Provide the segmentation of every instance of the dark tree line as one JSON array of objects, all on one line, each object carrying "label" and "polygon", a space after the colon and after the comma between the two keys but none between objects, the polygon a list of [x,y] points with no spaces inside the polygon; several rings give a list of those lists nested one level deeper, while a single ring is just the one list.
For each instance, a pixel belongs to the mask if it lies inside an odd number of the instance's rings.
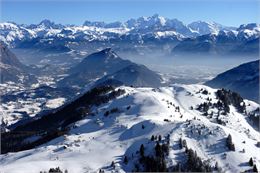
[{"label": "dark tree line", "polygon": [[208,162],[204,161],[199,157],[197,155],[196,151],[193,150],[188,148],[186,140],[184,140],[180,138],[179,143],[180,149],[186,148],[185,149],[185,151],[187,159],[186,162],[183,163],[179,163],[171,168],[170,170],[173,172],[211,172],[215,170],[218,171],[219,169],[217,163],[216,163],[215,167],[211,167],[211,166]]},{"label": "dark tree line", "polygon": [[[71,102],[64,106],[60,109],[55,110],[49,114],[45,115],[38,119],[30,121],[24,124],[18,126],[14,129],[8,132],[1,133],[1,154],[9,152],[15,152],[28,149],[34,148],[51,140],[60,136],[64,135],[69,130],[68,126],[76,121],[80,120],[86,116],[92,115],[90,109],[93,105],[97,106],[103,103],[106,103],[110,100],[116,98],[116,97],[125,93],[125,91],[120,89],[116,90],[110,86],[101,86],[103,87],[98,87],[91,90],[79,98]],[[39,140],[29,143],[23,141],[28,138],[33,136],[40,136]]]},{"label": "dark tree line", "polygon": [[260,110],[259,106],[257,109],[249,113],[248,116],[250,120],[254,126],[259,128],[260,130],[260,125],[259,127],[260,121],[260,112],[259,108]]},{"label": "dark tree line", "polygon": [[238,112],[243,113],[245,112],[246,107],[242,97],[237,93],[235,92],[233,92],[229,90],[221,89],[220,91],[219,89],[216,93],[217,98],[223,103],[224,108],[225,108],[232,104],[234,106],[237,108]]},{"label": "dark tree line", "polygon": [[40,173],[68,173],[68,172],[66,169],[64,172],[58,167],[54,168],[50,168],[48,172],[44,171],[40,171]]},{"label": "dark tree line", "polygon": [[170,155],[169,154],[169,136],[168,136],[163,140],[161,135],[157,136],[152,135],[151,138],[152,143],[154,152],[153,156],[151,153],[145,153],[145,147],[142,143],[139,150],[140,157],[139,158],[139,163],[136,163],[135,168],[136,169],[132,171],[140,172],[138,171],[147,172],[166,172],[168,171],[166,161],[166,156]]}]

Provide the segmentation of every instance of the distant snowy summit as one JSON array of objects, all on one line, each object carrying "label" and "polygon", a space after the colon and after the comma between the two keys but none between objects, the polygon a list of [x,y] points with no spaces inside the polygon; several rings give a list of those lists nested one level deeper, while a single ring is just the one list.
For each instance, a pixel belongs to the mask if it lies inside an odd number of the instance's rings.
[{"label": "distant snowy summit", "polygon": [[105,41],[109,40],[111,41],[115,40],[138,41],[138,40],[142,42],[153,39],[159,39],[167,37],[171,40],[181,40],[184,38],[201,36],[207,34],[218,34],[222,31],[231,31],[237,36],[242,39],[246,39],[254,37],[259,37],[259,24],[243,24],[238,28],[226,26],[213,22],[207,22],[201,21],[193,22],[187,25],[176,19],[169,19],[156,14],[149,17],[140,17],[136,19],[130,19],[125,22],[118,22],[108,23],[96,21],[97,22],[89,21],[85,21],[83,25],[78,26],[74,25],[68,25],[56,24],[48,20],[44,20],[37,24],[26,25],[9,22],[0,23],[0,41],[10,46],[17,47],[25,46],[24,42],[28,43],[28,41],[34,40],[35,43],[40,39],[45,39],[50,40],[54,39],[62,43],[65,41]]}]

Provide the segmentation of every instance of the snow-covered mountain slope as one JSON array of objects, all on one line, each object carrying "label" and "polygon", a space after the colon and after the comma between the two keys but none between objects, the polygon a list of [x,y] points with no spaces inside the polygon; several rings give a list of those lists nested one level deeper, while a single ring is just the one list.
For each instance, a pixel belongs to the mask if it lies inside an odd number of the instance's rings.
[{"label": "snow-covered mountain slope", "polygon": [[218,88],[225,88],[240,93],[242,97],[259,102],[259,60],[255,61],[246,63],[220,74],[213,79],[205,83],[207,85],[211,87]]},{"label": "snow-covered mountain slope", "polygon": [[188,25],[188,27],[192,29],[194,31],[201,34],[202,35],[208,34],[211,33],[217,33],[221,30],[225,28],[221,25],[217,23],[213,22],[195,21],[197,22],[193,22]]},{"label": "snow-covered mountain slope", "polygon": [[248,24],[239,25],[241,26],[237,29],[238,33],[238,37],[243,40],[252,40],[258,38],[259,38],[260,32],[260,24],[252,23]]},{"label": "snow-covered mountain slope", "polygon": [[[88,172],[103,170],[110,172],[114,171],[127,172],[135,170],[144,171],[145,161],[142,159],[148,159],[148,154],[153,158],[158,158],[163,159],[163,164],[171,171],[175,170],[177,164],[179,165],[177,170],[187,171],[190,170],[190,166],[195,164],[191,158],[191,149],[195,152],[197,165],[200,159],[205,162],[199,164],[215,167],[218,171],[231,172],[241,172],[253,169],[248,163],[251,157],[258,170],[260,169],[260,151],[257,144],[260,140],[260,133],[255,130],[248,119],[247,115],[255,110],[260,106],[257,104],[247,100],[243,100],[245,114],[238,111],[236,104],[228,104],[229,112],[226,112],[222,109],[220,95],[216,94],[217,90],[201,85],[172,85],[174,86],[154,89],[152,88],[143,88],[121,87],[114,90],[120,89],[125,91],[115,98],[105,103],[99,104],[90,108],[91,114],[87,114],[80,120],[75,123],[71,124],[66,135],[61,135],[57,138],[47,143],[33,149],[13,153],[9,153],[0,155],[1,172],[7,172],[18,173],[24,171],[31,173],[42,171],[47,171],[51,168],[59,167],[63,170],[67,169],[69,173]],[[202,110],[200,105],[205,102],[213,104],[208,107],[207,114]],[[166,146],[165,155],[159,157],[160,146]],[[40,134],[26,139],[27,142],[39,140]],[[82,106],[74,109],[84,109],[84,100],[74,103]],[[231,135],[231,141],[227,142],[228,135]],[[28,125],[20,129],[29,129]],[[53,126],[49,123],[48,130]],[[67,114],[72,110],[67,108]],[[154,162],[155,166],[159,162]],[[230,145],[234,147],[229,149]]]}]

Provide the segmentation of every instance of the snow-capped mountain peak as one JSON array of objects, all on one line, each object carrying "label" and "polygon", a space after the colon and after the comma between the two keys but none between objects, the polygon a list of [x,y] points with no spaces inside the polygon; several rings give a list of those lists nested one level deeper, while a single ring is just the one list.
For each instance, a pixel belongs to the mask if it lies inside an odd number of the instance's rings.
[{"label": "snow-capped mountain peak", "polygon": [[47,19],[42,20],[39,24],[40,28],[42,26],[47,28],[51,28],[54,24],[55,26],[55,23]]},{"label": "snow-capped mountain peak", "polygon": [[213,22],[197,21],[195,22],[193,22],[188,25],[188,27],[192,29],[192,30],[202,34],[204,35],[205,34],[213,33],[217,33],[224,28],[223,26],[217,23]]},{"label": "snow-capped mountain peak", "polygon": [[[111,23],[86,21],[82,26],[56,24],[49,20],[44,20],[38,24],[24,25],[20,25],[13,23],[0,23],[0,40],[9,46],[14,47],[22,47],[24,43],[28,47],[28,40],[31,44],[43,44],[49,40],[58,40],[62,39],[65,43],[60,44],[65,44],[73,42],[80,42],[78,41],[86,42],[99,41],[97,42],[111,41],[116,43],[129,41],[127,42],[142,44],[149,40],[159,41],[162,39],[169,41],[174,41],[178,42],[183,40],[185,38],[191,38],[208,34],[217,34],[221,31],[226,31],[238,32],[235,37],[237,37],[241,40],[246,41],[258,38],[260,29],[259,25],[254,24],[242,25],[235,31],[235,28],[224,26],[214,22],[207,22],[199,21],[186,25],[182,22],[176,19],[169,19],[156,14],[148,17],[140,17],[136,19],[131,19],[124,22],[113,22]],[[35,38],[40,41],[35,43]],[[30,45],[32,48],[34,45]]]}]

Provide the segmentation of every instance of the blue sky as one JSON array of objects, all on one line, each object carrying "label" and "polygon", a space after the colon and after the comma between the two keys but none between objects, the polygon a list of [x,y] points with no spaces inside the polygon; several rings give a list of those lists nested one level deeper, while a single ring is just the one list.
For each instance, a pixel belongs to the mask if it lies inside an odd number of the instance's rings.
[{"label": "blue sky", "polygon": [[94,1],[86,0],[47,0],[43,1],[35,0],[28,1],[22,0],[1,0],[1,21],[12,21],[18,23],[26,23],[24,24],[38,23],[44,19],[49,19],[57,23],[68,24],[82,24],[85,20],[110,22],[115,21],[125,21],[130,18],[136,18],[142,16],[150,16],[156,13],[162,16],[170,18],[176,18],[187,24],[193,21],[201,20],[206,21],[213,21],[230,26],[238,26],[243,23],[258,22],[259,20],[259,7],[260,1],[256,0],[192,0],[145,0],[141,1],[135,0],[130,1],[122,0],[98,0]]}]

